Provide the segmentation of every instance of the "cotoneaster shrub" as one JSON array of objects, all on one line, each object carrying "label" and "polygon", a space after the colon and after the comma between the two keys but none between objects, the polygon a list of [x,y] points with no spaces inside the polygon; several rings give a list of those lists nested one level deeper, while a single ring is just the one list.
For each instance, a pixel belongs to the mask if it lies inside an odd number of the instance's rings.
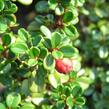
[{"label": "cotoneaster shrub", "polygon": [[[15,14],[19,8],[11,1],[17,1],[15,0],[0,0],[0,103],[0,109],[82,109],[85,102],[85,98],[81,95],[85,88],[82,85],[86,78],[80,77],[77,73],[80,69],[80,61],[81,59],[79,55],[78,49],[74,47],[74,42],[78,37],[78,33],[76,27],[74,26],[78,21],[78,13],[79,7],[83,6],[84,0],[37,0],[35,7],[36,15],[35,19],[29,25],[27,29],[21,28],[17,22]],[[32,2],[31,0],[26,2],[24,1],[18,0],[21,3],[27,5],[31,4]]]}]

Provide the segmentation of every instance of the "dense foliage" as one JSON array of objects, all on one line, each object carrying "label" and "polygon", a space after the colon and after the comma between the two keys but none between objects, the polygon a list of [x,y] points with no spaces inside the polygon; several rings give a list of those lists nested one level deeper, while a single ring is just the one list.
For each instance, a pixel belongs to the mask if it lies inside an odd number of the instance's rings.
[{"label": "dense foliage", "polygon": [[[16,13],[19,7],[17,7],[13,2],[17,1],[16,0],[10,1],[12,0],[0,0],[0,103],[0,109],[59,109],[72,109],[70,108],[79,109],[85,104],[85,98],[81,96],[84,89],[81,84],[84,78],[78,76],[77,73],[80,68],[80,57],[78,51],[78,49],[74,47],[74,41],[78,37],[78,33],[76,27],[74,26],[78,21],[78,13],[79,7],[83,6],[84,0],[75,0],[77,1],[71,0],[37,0],[35,7],[36,15],[29,25],[27,29],[21,28],[17,22],[16,17],[14,13]],[[32,3],[32,0],[27,0],[27,2],[23,0],[18,0],[21,4],[28,5]]]},{"label": "dense foliage", "polygon": [[109,0],[0,0],[0,109],[109,109],[109,48],[109,11]]}]

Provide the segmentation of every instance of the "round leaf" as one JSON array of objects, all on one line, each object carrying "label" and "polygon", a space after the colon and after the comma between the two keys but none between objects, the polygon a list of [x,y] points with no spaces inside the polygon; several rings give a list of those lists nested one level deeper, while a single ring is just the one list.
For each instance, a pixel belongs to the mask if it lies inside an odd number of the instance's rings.
[{"label": "round leaf", "polygon": [[10,34],[4,34],[2,37],[3,44],[5,45],[9,45],[11,42],[11,38]]},{"label": "round leaf", "polygon": [[55,31],[52,35],[51,41],[53,49],[54,48],[56,48],[61,42],[61,38],[62,40],[61,36],[62,37],[60,33],[56,32]]},{"label": "round leaf", "polygon": [[6,97],[6,103],[9,108],[17,108],[19,103],[21,102],[21,98],[20,94],[12,93],[10,94]]},{"label": "round leaf", "polygon": [[28,49],[27,45],[23,43],[14,43],[13,45],[12,43],[11,50],[12,52],[16,54],[20,54],[26,52]]},{"label": "round leaf", "polygon": [[61,6],[57,6],[55,10],[56,15],[60,15],[59,16],[63,14],[64,12],[64,8]]},{"label": "round leaf", "polygon": [[81,97],[77,97],[79,98],[76,98],[76,104],[79,105],[84,105],[85,103],[85,98]]},{"label": "round leaf", "polygon": [[70,96],[69,96],[66,101],[66,103],[69,107],[73,107],[74,103],[73,105],[73,98]]},{"label": "round leaf", "polygon": [[40,54],[40,50],[38,48],[34,47],[29,50],[29,55],[31,58],[35,58]]},{"label": "round leaf", "polygon": [[53,57],[56,59],[62,59],[63,57],[63,53],[59,51],[56,51],[56,50],[52,52]]},{"label": "round leaf", "polygon": [[67,23],[73,20],[74,16],[72,12],[70,11],[69,11],[65,13],[63,17],[63,21],[66,23]]},{"label": "round leaf", "polygon": [[41,31],[47,38],[51,38],[51,33],[49,29],[45,26],[41,26],[40,31],[41,29]]},{"label": "round leaf", "polygon": [[49,10],[48,2],[43,0],[41,1],[40,1],[36,4],[35,8],[37,12],[42,13],[50,11]]},{"label": "round leaf", "polygon": [[67,45],[62,47],[59,49],[62,53],[63,53],[64,57],[71,57],[75,56],[78,52],[79,51],[75,48],[69,45]]},{"label": "round leaf", "polygon": [[55,61],[52,55],[50,54],[49,54],[45,57],[44,62],[44,67],[49,70],[53,68],[54,66],[55,68]]}]

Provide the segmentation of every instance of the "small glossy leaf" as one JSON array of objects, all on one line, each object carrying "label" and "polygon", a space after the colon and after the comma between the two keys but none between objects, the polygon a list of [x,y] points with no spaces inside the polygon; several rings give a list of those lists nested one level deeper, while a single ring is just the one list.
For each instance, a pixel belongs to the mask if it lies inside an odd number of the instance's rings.
[{"label": "small glossy leaf", "polygon": [[52,48],[52,44],[50,39],[49,38],[45,38],[44,42],[43,43],[45,47],[51,50]]},{"label": "small glossy leaf", "polygon": [[66,101],[66,103],[69,107],[73,107],[74,103],[73,105],[73,98],[70,96],[69,96]]},{"label": "small glossy leaf", "polygon": [[47,1],[43,0],[41,1],[40,1],[36,4],[35,8],[37,12],[42,13],[50,11],[49,10],[49,6]]},{"label": "small glossy leaf", "polygon": [[46,99],[42,97],[38,97],[36,98],[32,98],[32,101],[35,105],[39,105],[46,100]]},{"label": "small glossy leaf", "polygon": [[29,64],[27,65],[31,67],[36,65],[38,61],[35,59],[29,59],[27,64]]},{"label": "small glossy leaf", "polygon": [[18,54],[25,53],[28,49],[27,45],[23,43],[14,43],[13,45],[12,43],[11,50],[12,52],[16,54]]},{"label": "small glossy leaf", "polygon": [[78,32],[76,28],[72,25],[70,25],[66,27],[65,26],[64,30],[67,35],[72,39],[76,39],[74,38],[78,36]]},{"label": "small glossy leaf", "polygon": [[65,45],[67,46],[64,46],[59,49],[64,55],[64,57],[71,57],[75,56],[78,52],[79,51],[75,48],[69,45]]},{"label": "small glossy leaf", "polygon": [[56,50],[52,52],[52,54],[55,59],[62,59],[63,57],[63,53],[59,51]]},{"label": "small glossy leaf", "polygon": [[26,103],[19,109],[35,109],[35,106],[31,103]]},{"label": "small glossy leaf", "polygon": [[17,0],[24,5],[29,5],[34,1],[32,0],[25,0],[27,1],[23,0]]},{"label": "small glossy leaf", "polygon": [[63,14],[64,12],[64,8],[61,6],[57,6],[55,10],[56,15],[60,15],[59,16]]},{"label": "small glossy leaf", "polygon": [[38,33],[35,33],[31,35],[35,36],[32,38],[32,42],[33,46],[38,46],[36,45],[40,44],[41,40],[42,40],[42,36],[40,35],[33,35]]},{"label": "small glossy leaf", "polygon": [[36,58],[38,55],[39,57],[40,51],[38,48],[34,47],[30,49],[29,52],[29,56],[32,58]]},{"label": "small glossy leaf", "polygon": [[108,57],[109,54],[108,49],[109,48],[105,47],[101,46],[98,51],[99,57],[103,59]]},{"label": "small glossy leaf", "polygon": [[82,88],[78,85],[77,85],[73,87],[72,91],[72,95],[75,97],[77,97],[77,96],[82,94]]},{"label": "small glossy leaf", "polygon": [[63,17],[63,21],[66,23],[67,23],[73,20],[74,16],[72,12],[70,11],[69,11],[65,13]]},{"label": "small glossy leaf", "polygon": [[7,14],[12,14],[16,12],[17,12],[18,8],[17,7],[13,2],[12,4],[9,0],[9,3],[7,0],[7,4],[10,4],[7,6],[9,6],[7,10],[4,10],[4,13]]},{"label": "small glossy leaf", "polygon": [[30,82],[29,80],[30,83],[30,87],[29,88],[32,93],[37,93],[38,91],[38,86],[35,81],[31,78]]},{"label": "small glossy leaf", "polygon": [[60,81],[60,77],[59,76],[57,73],[52,73],[54,74],[49,74],[48,78],[51,85],[55,88],[57,87]]},{"label": "small glossy leaf", "polygon": [[41,46],[40,53],[39,57],[42,58],[42,59],[46,57],[47,53],[47,49],[43,47],[42,48]]},{"label": "small glossy leaf", "polygon": [[41,31],[47,38],[51,39],[51,33],[49,29],[45,26],[41,26],[40,31],[41,29]]},{"label": "small glossy leaf", "polygon": [[56,32],[55,31],[52,35],[51,39],[52,47],[55,48],[61,43],[61,38],[62,40],[61,36],[62,37],[60,33]]},{"label": "small glossy leaf", "polygon": [[24,79],[26,80],[23,80],[21,88],[22,95],[23,93],[25,96],[29,95],[29,83],[28,79]]},{"label": "small glossy leaf", "polygon": [[0,17],[0,33],[4,33],[8,28],[6,21],[7,20],[2,17]]},{"label": "small glossy leaf", "polygon": [[44,62],[44,67],[49,70],[53,68],[55,66],[55,62],[53,56],[50,54],[49,54],[45,57]]},{"label": "small glossy leaf", "polygon": [[28,29],[29,31],[33,31],[40,30],[39,26],[40,27],[42,26],[40,25],[43,25],[35,21],[33,21],[29,24]]},{"label": "small glossy leaf", "polygon": [[6,97],[6,103],[9,108],[17,108],[19,103],[21,102],[21,98],[20,94],[12,93],[10,94]]},{"label": "small glossy leaf", "polygon": [[49,0],[48,2],[50,9],[55,10],[55,9],[58,4],[56,0]]},{"label": "small glossy leaf", "polygon": [[77,97],[79,98],[76,98],[76,104],[79,105],[84,105],[85,103],[85,98],[81,97]]},{"label": "small glossy leaf", "polygon": [[4,34],[2,37],[3,44],[5,45],[9,45],[11,42],[11,38],[10,34]]},{"label": "small glossy leaf", "polygon": [[21,39],[21,40],[26,41],[27,41],[29,37],[29,33],[23,28],[21,28],[18,30],[18,34]]}]

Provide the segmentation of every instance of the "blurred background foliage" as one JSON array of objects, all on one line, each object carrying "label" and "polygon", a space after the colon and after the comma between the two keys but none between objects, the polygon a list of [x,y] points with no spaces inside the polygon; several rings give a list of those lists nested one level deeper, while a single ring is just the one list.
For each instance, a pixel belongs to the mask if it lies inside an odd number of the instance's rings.
[{"label": "blurred background foliage", "polygon": [[84,108],[89,109],[109,109],[109,0],[86,0],[86,2],[84,6],[81,10],[80,21],[78,25],[77,24],[80,35],[79,39],[75,41],[75,45],[79,48],[80,52],[82,69],[79,72],[79,73],[88,77],[92,80],[88,87],[85,91],[84,95],[86,96],[87,100],[86,107]]}]

